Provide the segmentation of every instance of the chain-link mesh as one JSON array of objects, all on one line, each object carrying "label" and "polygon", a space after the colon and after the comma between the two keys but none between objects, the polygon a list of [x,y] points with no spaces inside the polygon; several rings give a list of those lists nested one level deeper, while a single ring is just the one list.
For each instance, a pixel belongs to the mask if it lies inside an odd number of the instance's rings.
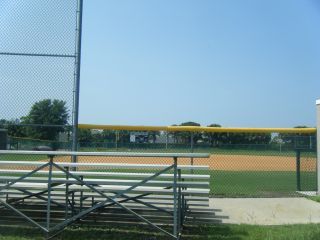
[{"label": "chain-link mesh", "polygon": [[[70,150],[72,130],[69,126],[72,120],[76,58],[78,0],[29,0],[1,0],[0,5],[0,73],[1,84],[0,93],[2,101],[0,107],[1,148],[16,150],[33,150],[43,146],[48,146],[55,150]],[[78,140],[78,146],[81,151],[162,152],[207,152],[211,154],[210,159],[182,159],[179,164],[209,165],[209,171],[204,172],[211,175],[210,186],[211,194],[217,196],[265,196],[294,195],[299,191],[316,191],[316,139],[314,135],[288,134],[266,134],[186,132],[140,131],[81,129]],[[172,160],[160,158],[147,159],[139,158],[116,158],[117,162],[124,163],[128,162],[135,163],[166,164]],[[47,158],[30,158],[30,156],[11,156],[1,155],[1,160],[39,160]],[[100,162],[101,158],[78,158],[79,161]],[[46,111],[51,113],[58,112],[60,116],[47,117]],[[113,162],[114,158],[106,158],[102,161]]]},{"label": "chain-link mesh", "polygon": [[[290,196],[297,195],[301,191],[316,191],[316,137],[312,134],[307,135],[295,134],[256,134],[241,133],[240,135],[225,133],[223,139],[215,136],[209,140],[205,133],[175,132],[134,131],[81,129],[78,141],[80,151],[138,152],[147,152],[151,153],[164,152],[181,152],[210,153],[210,159],[180,159],[178,164],[187,165],[209,165],[209,170],[194,171],[190,173],[199,174],[210,174],[210,194],[215,196],[252,197]],[[56,150],[70,150],[70,142],[67,135],[65,141],[48,141],[35,139],[15,137],[8,137],[8,148],[18,150],[32,150],[40,146],[50,146]],[[170,164],[173,159],[157,158],[121,157],[116,158],[108,157],[103,158],[95,157],[79,157],[78,162],[96,162],[150,164]]]},{"label": "chain-link mesh", "polygon": [[[45,125],[52,128],[58,128],[54,125],[71,125],[72,119],[76,59],[77,21],[78,0],[44,0],[33,0],[29,1],[19,0],[1,0],[0,5],[0,75],[1,82],[0,95],[2,100],[0,107],[0,128],[8,129],[9,135],[18,137],[37,138],[35,132]],[[42,115],[54,112],[50,105],[57,106],[55,100],[62,102],[67,116],[60,122],[53,117],[31,118],[33,106],[46,100],[50,100],[47,105],[47,109],[42,109]],[[44,135],[37,137],[42,140],[59,140],[58,134]],[[22,125],[30,125],[29,129],[18,127]],[[60,127],[56,132],[64,132],[64,128]],[[12,133],[14,126],[20,130]],[[34,130],[30,129],[32,124]]]},{"label": "chain-link mesh", "polygon": [[[214,146],[199,139],[192,144],[190,139],[182,139],[177,137],[178,133],[160,133],[155,137],[153,132],[106,131],[89,130],[86,134],[80,133],[79,146],[81,151],[110,151],[133,152],[206,152],[211,153],[210,159],[180,159],[179,164],[209,165],[209,171],[192,172],[195,173],[203,173],[211,175],[210,186],[211,194],[215,196],[281,196],[296,195],[298,191],[312,191],[316,190],[316,163],[315,136],[285,136],[286,141],[279,141],[279,136],[274,136],[270,138],[269,143],[261,144],[235,144],[231,143],[227,144],[221,144],[214,143]],[[24,149],[32,149],[39,144],[44,145],[53,145],[60,146],[56,149],[65,150],[68,146],[68,142],[43,142],[29,139],[11,138],[10,142],[14,143],[15,148]],[[168,164],[172,159],[154,158],[129,158],[104,158],[108,162],[129,163],[160,164]],[[100,162],[101,158],[87,158],[83,157],[79,160],[86,162]],[[300,168],[297,169],[298,154],[299,152]],[[175,134],[177,139],[172,139]]]},{"label": "chain-link mesh", "polygon": [[[208,138],[208,134],[202,132],[194,133],[189,132],[139,131],[81,129],[78,141],[80,151],[138,152],[145,153],[171,152],[198,153],[210,153],[210,158],[179,159],[179,165],[208,165],[210,170],[201,170],[187,171],[193,174],[210,174],[210,192],[211,196],[254,197],[295,196],[301,191],[316,191],[316,138],[314,134],[285,134],[275,133],[271,134],[227,133],[221,133],[222,137],[216,134]],[[52,146],[57,150],[67,150],[70,146],[70,141],[47,141],[27,138],[9,137],[8,143],[10,149],[23,150],[31,150],[40,145]],[[79,162],[94,162],[145,164],[171,164],[173,159],[159,158],[120,157],[78,157]],[[70,156],[60,161],[71,161]],[[148,172],[143,169],[137,169],[137,172]],[[111,171],[118,171],[116,168]]]},{"label": "chain-link mesh", "polygon": [[[182,159],[178,164],[209,165],[209,171],[196,171],[192,173],[210,174],[210,193],[215,196],[250,197],[295,196],[301,191],[316,191],[316,139],[315,134],[286,134],[274,133],[270,134],[248,133],[216,133],[194,132],[136,131],[81,129],[79,136],[79,150],[84,151],[141,152],[183,152],[210,153],[210,159]],[[167,164],[167,160],[162,158],[156,159],[125,158],[116,160],[123,163],[128,162],[158,164]],[[299,161],[300,168],[296,169]]]}]

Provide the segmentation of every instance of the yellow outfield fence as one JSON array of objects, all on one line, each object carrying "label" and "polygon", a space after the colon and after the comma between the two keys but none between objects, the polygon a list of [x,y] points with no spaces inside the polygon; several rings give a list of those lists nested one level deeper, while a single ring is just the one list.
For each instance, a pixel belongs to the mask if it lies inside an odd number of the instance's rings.
[{"label": "yellow outfield fence", "polygon": [[80,124],[77,126],[81,129],[89,129],[112,130],[116,130],[139,131],[160,131],[177,132],[181,131],[190,132],[218,132],[241,133],[290,133],[311,134],[315,134],[317,130],[314,128],[245,128],[223,127],[216,127],[194,126],[140,126],[118,125],[107,125],[85,124]]}]

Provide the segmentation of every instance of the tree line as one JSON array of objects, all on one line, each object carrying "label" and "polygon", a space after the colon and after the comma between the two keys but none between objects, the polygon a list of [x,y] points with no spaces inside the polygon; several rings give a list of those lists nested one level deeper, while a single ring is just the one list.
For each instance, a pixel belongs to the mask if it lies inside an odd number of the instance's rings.
[{"label": "tree line", "polygon": [[[7,128],[9,136],[16,137],[25,137],[35,139],[57,141],[60,133],[64,133],[71,136],[71,128],[68,124],[70,117],[65,101],[59,100],[44,99],[33,104],[28,114],[18,119],[10,120],[0,119],[0,128]],[[169,132],[168,135],[176,144],[189,144],[192,142],[195,144],[208,144],[212,146],[218,146],[228,144],[268,144],[272,143],[289,144],[295,143],[299,138],[299,144],[304,145],[310,144],[310,137],[315,138],[315,134],[279,134],[273,137],[271,133],[239,133],[217,132]],[[130,131],[103,130],[79,129],[78,139],[79,143],[100,142],[113,142],[126,143],[130,142]],[[146,131],[148,142],[153,143],[163,134],[159,131]],[[191,121],[178,124],[174,124],[171,126],[201,126],[199,123]],[[220,124],[214,123],[207,126],[210,127],[222,127]],[[295,126],[298,128],[303,128],[307,126]]]},{"label": "tree line", "polygon": [[[312,138],[312,145],[315,146],[315,134],[278,134],[274,136],[270,133],[239,133],[217,132],[197,132],[182,131],[178,132],[167,132],[169,138],[173,139],[174,143],[190,145],[192,141],[195,145],[209,145],[214,147],[218,147],[224,145],[243,145],[258,144],[262,145],[271,144],[280,144],[293,146],[298,144],[300,146],[310,146],[310,138]],[[80,129],[79,134],[79,143],[102,142],[109,142],[130,143],[130,131],[122,130],[123,131],[109,130],[102,130],[104,131],[85,129]],[[156,139],[166,134],[159,131],[146,131],[149,144],[150,143],[156,143]],[[174,124],[171,126],[202,126],[196,122],[185,122],[180,124]],[[211,124],[207,127],[223,127],[219,124]],[[304,128],[307,126],[298,126],[295,128]]]},{"label": "tree line", "polygon": [[44,99],[33,104],[29,112],[26,116],[23,116],[19,119],[8,120],[6,119],[0,119],[0,128],[4,128],[8,130],[8,135],[14,137],[25,137],[34,139],[45,140],[57,140],[60,133],[70,131],[70,127],[67,126],[70,117],[69,112],[66,106],[66,102],[61,100],[53,99],[55,100],[48,99]]}]

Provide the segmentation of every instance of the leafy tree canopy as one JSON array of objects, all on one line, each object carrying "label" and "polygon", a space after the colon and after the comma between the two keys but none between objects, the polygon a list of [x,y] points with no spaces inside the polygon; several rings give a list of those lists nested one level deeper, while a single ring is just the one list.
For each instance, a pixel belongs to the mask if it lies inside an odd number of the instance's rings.
[{"label": "leafy tree canopy", "polygon": [[19,119],[5,120],[7,119],[0,119],[0,129],[3,128],[8,130],[8,135],[14,137],[26,137],[25,128],[21,126],[17,125],[21,122],[20,121]]},{"label": "leafy tree canopy", "polygon": [[51,140],[56,140],[58,136],[59,132],[63,132],[65,130],[62,126],[68,124],[69,114],[66,105],[65,101],[54,99],[56,100],[45,99],[38,102],[34,103],[28,115],[21,118],[21,124],[29,124],[52,125],[60,125],[60,127],[45,126],[37,127],[27,127],[26,132],[27,130],[27,136],[38,139]]},{"label": "leafy tree canopy", "polygon": [[223,127],[219,124],[214,123],[209,125],[207,126],[209,127]]},{"label": "leafy tree canopy", "polygon": [[200,126],[200,124],[195,122],[189,121],[190,122],[185,122],[180,124],[180,126]]}]

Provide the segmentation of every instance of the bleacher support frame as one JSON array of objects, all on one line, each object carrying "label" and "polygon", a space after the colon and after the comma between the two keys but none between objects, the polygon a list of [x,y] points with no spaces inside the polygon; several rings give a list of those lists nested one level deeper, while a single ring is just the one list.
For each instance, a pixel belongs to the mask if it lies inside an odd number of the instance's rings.
[{"label": "bleacher support frame", "polygon": [[[15,164],[28,165],[35,166],[36,168],[12,181],[10,180],[0,188],[0,196],[6,194],[6,191],[13,189],[21,191],[28,196],[11,201],[7,195],[5,199],[0,198],[0,204],[11,210],[39,229],[43,231],[47,239],[51,238],[58,234],[68,226],[84,218],[93,212],[111,206],[115,205],[151,227],[163,233],[174,240],[180,238],[186,212],[186,202],[182,193],[183,188],[179,184],[181,181],[181,169],[178,168],[178,158],[208,158],[210,154],[186,153],[131,153],[109,152],[75,152],[45,151],[41,152],[37,151],[9,151],[3,150],[0,154],[41,155],[47,155],[50,159],[46,162],[8,161],[0,161],[2,165],[10,164],[11,166]],[[115,194],[111,196],[104,191],[100,190],[98,185],[89,182],[82,177],[75,174],[68,169],[82,167],[84,163],[62,163],[53,161],[55,156],[68,156],[72,157],[77,156],[136,157],[154,157],[167,158],[169,157],[173,159],[172,164],[166,165],[154,174],[146,177],[141,181],[135,183],[123,190],[116,192],[109,192]],[[146,184],[162,174],[168,173],[173,171],[172,196],[173,194],[173,211],[171,212],[161,207],[142,201],[140,196],[145,196],[145,194],[138,195],[134,197],[129,197],[130,192],[138,187],[142,187]],[[123,204],[128,201],[132,201],[165,213],[173,216],[173,228],[171,233]],[[44,226],[34,220],[15,207],[14,203],[31,197],[35,197],[46,202],[46,222]],[[97,204],[93,202],[91,207],[87,208],[82,208],[83,195],[80,195],[80,211],[76,213],[73,211],[74,195],[71,191],[71,200],[69,199],[70,191],[69,187],[73,184],[85,188],[105,199]],[[48,175],[46,179],[47,188],[37,193],[33,193],[31,190],[21,189],[14,186],[18,184],[23,184],[24,180],[35,174],[43,172],[44,169],[48,169]],[[57,202],[52,199],[52,191],[57,185],[63,186],[63,184],[53,180],[53,170],[54,168],[65,174],[65,203]],[[51,222],[51,211],[52,205],[59,205],[65,209],[65,219],[61,222],[53,226]],[[73,213],[69,216],[70,207]],[[117,200],[120,196],[123,200]],[[83,193],[81,189],[80,194]]]}]

